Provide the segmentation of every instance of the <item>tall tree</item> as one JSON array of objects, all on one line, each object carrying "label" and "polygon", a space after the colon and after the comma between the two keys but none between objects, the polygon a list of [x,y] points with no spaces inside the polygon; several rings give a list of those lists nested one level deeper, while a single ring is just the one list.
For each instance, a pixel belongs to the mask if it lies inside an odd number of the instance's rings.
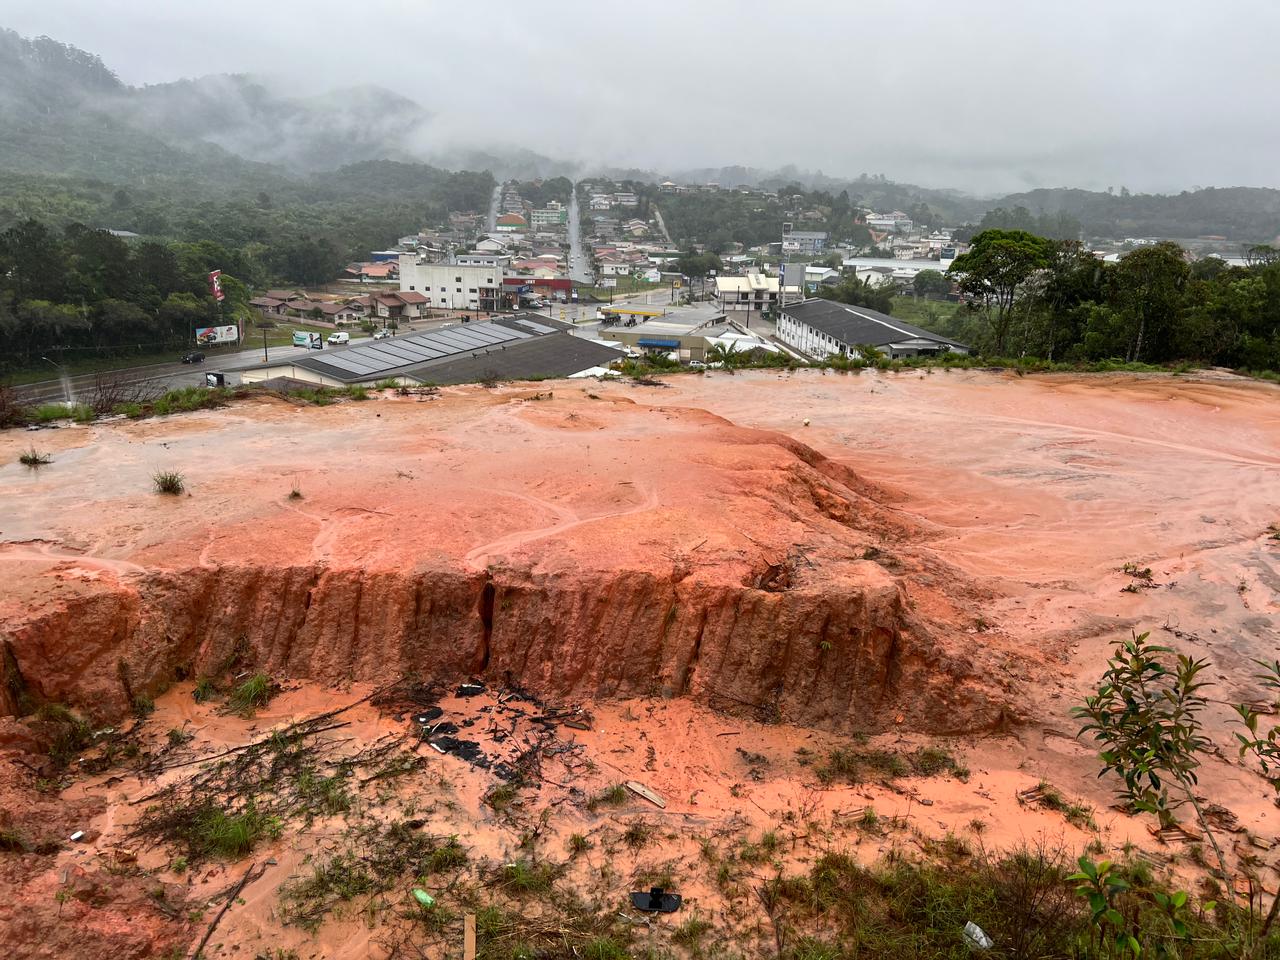
[{"label": "tall tree", "polygon": [[994,230],[984,230],[974,238],[970,250],[956,259],[947,272],[957,280],[962,291],[981,300],[990,331],[992,347],[996,355],[1004,355],[1008,342],[1008,336],[1019,289],[1033,274],[1049,266],[1052,249],[1050,241],[1023,230]]},{"label": "tall tree", "polygon": [[1183,249],[1175,243],[1165,241],[1133,252],[1122,258],[1113,273],[1113,303],[1128,318],[1129,338],[1126,360],[1140,362],[1147,358],[1161,360],[1170,358],[1175,328],[1184,307],[1183,295],[1189,281],[1190,273]]}]

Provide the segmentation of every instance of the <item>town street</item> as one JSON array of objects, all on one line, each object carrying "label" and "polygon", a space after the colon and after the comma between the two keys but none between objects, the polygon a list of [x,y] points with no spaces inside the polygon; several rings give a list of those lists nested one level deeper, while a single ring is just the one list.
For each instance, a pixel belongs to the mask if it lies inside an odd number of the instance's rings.
[{"label": "town street", "polygon": [[575,284],[594,285],[594,278],[590,266],[590,261],[584,252],[581,236],[576,182],[571,190],[568,214],[568,233],[570,245],[570,260],[568,266],[569,276]]}]

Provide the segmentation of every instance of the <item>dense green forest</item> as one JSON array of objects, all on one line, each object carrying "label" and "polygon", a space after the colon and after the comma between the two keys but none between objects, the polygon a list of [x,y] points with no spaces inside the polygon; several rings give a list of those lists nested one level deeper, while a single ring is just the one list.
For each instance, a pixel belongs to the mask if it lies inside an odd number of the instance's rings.
[{"label": "dense green forest", "polygon": [[168,244],[152,241],[130,243],[101,230],[72,225],[60,232],[32,219],[0,233],[0,367],[0,374],[44,362],[44,357],[56,362],[121,352],[145,352],[191,345],[195,327],[231,323],[250,297],[246,286],[232,275],[223,276],[225,300],[220,304],[209,295],[207,273],[235,261],[226,247],[208,241]]},{"label": "dense green forest", "polygon": [[570,200],[573,189],[573,183],[567,178],[562,176],[547,179],[517,182],[513,185],[517,193],[536,208],[545,207],[547,203],[554,200],[567,205]]},{"label": "dense green forest", "polygon": [[[34,219],[57,231],[71,224],[130,231],[165,243],[202,241],[220,245],[227,255],[222,268],[255,287],[277,282],[320,284],[337,276],[342,266],[427,225],[443,223],[452,210],[485,210],[495,181],[489,173],[455,173],[414,162],[369,158],[330,170],[301,174],[290,168],[247,160],[194,134],[238,130],[241,140],[258,133],[301,144],[295,125],[306,125],[309,137],[342,141],[363,135],[371,143],[377,131],[317,104],[275,100],[263,89],[236,77],[139,89],[126,87],[98,57],[46,38],[25,39],[10,31],[0,31],[0,120],[7,130],[0,142],[0,230]],[[381,98],[379,116],[405,117],[407,107]]]},{"label": "dense green forest", "polygon": [[970,301],[968,308],[929,325],[939,332],[975,346],[988,356],[1037,358],[1075,363],[1116,358],[1127,362],[1164,364],[1182,361],[1221,365],[1253,371],[1280,370],[1280,250],[1265,246],[1252,249],[1250,266],[1232,267],[1215,257],[1189,263],[1180,246],[1167,242],[1142,247],[1114,263],[1100,261],[1075,241],[1052,240],[1019,230],[988,230],[975,237],[971,251],[955,260],[950,272]]},{"label": "dense green forest", "polygon": [[[851,204],[883,212],[902,210],[918,224],[932,227],[966,225],[961,235],[966,238],[987,228],[1024,229],[1057,239],[1149,237],[1190,238],[1218,236],[1242,243],[1272,243],[1280,241],[1280,190],[1265,188],[1206,188],[1172,194],[1140,194],[1126,190],[1041,189],[982,200],[955,190],[933,189],[891,181],[882,175],[866,175],[853,179],[801,174],[793,168],[772,172],[736,167],[694,171],[677,176],[678,182],[698,184],[713,181],[728,189],[742,184],[787,195],[803,194],[822,206],[845,194]],[[720,195],[733,239],[750,245],[775,239],[781,228],[771,233],[740,210],[747,198],[725,190],[718,194],[684,194],[660,198],[664,216],[669,207],[691,207],[688,238],[711,243],[716,223],[709,211],[717,208],[704,199]]]}]

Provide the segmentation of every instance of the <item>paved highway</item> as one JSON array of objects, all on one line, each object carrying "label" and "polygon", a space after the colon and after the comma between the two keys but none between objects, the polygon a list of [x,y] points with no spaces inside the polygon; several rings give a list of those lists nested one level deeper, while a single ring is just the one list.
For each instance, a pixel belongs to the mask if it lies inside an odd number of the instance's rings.
[{"label": "paved highway", "polygon": [[[263,358],[262,347],[223,352],[206,352],[207,360],[200,364],[184,364],[178,361],[145,365],[70,377],[69,382],[73,401],[84,396],[93,390],[99,377],[129,383],[154,381],[165,390],[204,384],[204,373],[238,369],[261,362]],[[59,378],[15,387],[15,392],[20,403],[33,405],[67,400],[66,386]],[[269,357],[272,361],[304,356],[309,353],[307,348],[287,346],[274,346],[269,348]],[[239,377],[230,376],[227,384],[238,383]]]}]

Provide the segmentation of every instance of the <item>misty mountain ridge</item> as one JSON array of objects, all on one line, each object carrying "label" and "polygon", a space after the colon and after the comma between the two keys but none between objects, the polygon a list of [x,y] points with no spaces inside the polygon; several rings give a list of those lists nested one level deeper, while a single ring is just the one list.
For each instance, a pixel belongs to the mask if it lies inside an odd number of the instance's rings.
[{"label": "misty mountain ridge", "polygon": [[593,171],[522,148],[444,146],[433,142],[433,113],[409,97],[379,86],[359,85],[309,97],[288,96],[274,90],[268,79],[242,74],[214,75],[138,87],[127,86],[98,56],[46,37],[28,38],[0,28],[0,120],[10,134],[0,141],[0,171],[81,178],[203,195],[230,188],[250,195],[377,160],[424,163],[451,170],[489,171],[501,179],[597,174],[623,179],[750,186],[775,190],[792,183],[834,195],[846,190],[854,202],[879,210],[908,209],[923,203],[949,223],[979,222],[990,209],[1024,207],[1034,215],[1071,215],[1090,236],[1224,236],[1240,240],[1270,240],[1280,234],[1280,191],[1266,188],[1217,188],[1170,195],[1115,194],[1067,188],[1036,190],[995,199],[892,181],[880,174],[849,178],[799,170],[794,164],[771,170],[735,165],[671,171],[600,169]]},{"label": "misty mountain ridge", "polygon": [[22,173],[46,173],[128,181],[147,176],[206,176],[219,183],[242,178],[308,175],[374,159],[427,162],[451,169],[490,170],[499,176],[556,175],[574,170],[572,166],[526,150],[432,149],[429,110],[401,93],[373,85],[357,85],[307,97],[289,97],[274,91],[268,79],[242,74],[213,75],[139,87],[126,86],[98,56],[45,37],[30,39],[0,28],[0,118],[12,133],[0,147],[0,168]]}]

